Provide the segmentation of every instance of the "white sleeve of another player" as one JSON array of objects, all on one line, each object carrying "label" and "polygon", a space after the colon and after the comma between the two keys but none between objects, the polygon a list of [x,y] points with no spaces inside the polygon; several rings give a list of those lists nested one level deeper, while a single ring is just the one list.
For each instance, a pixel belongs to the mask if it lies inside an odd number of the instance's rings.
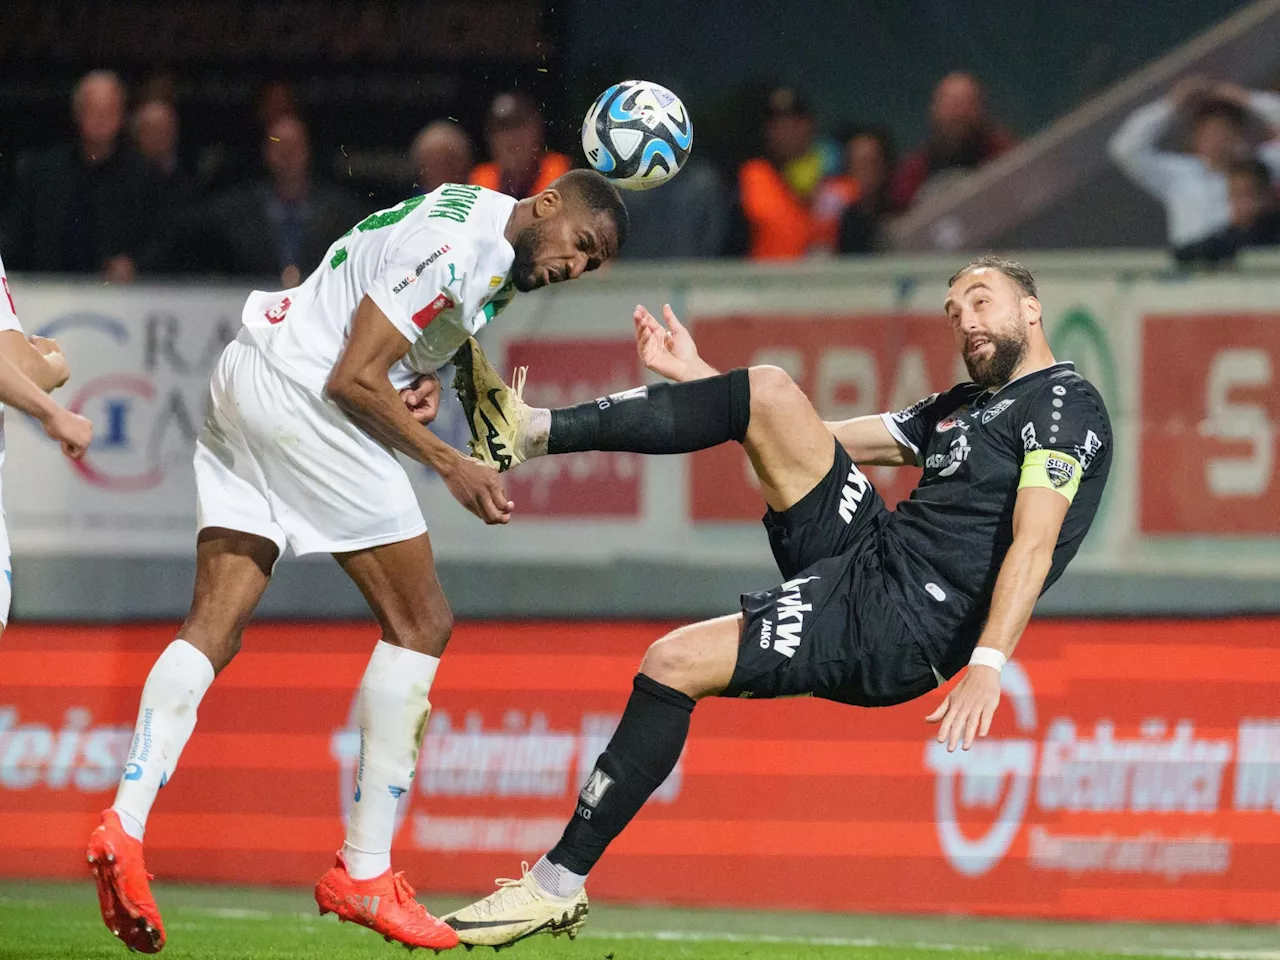
[{"label": "white sleeve of another player", "polygon": [[402,334],[411,342],[415,342],[431,322],[443,312],[460,306],[466,274],[474,258],[469,249],[461,247],[453,237],[447,242],[442,242],[428,253],[405,251],[394,255],[366,293]]},{"label": "white sleeve of another player", "polygon": [[2,259],[0,259],[0,330],[23,330],[18,319],[11,291],[10,291],[6,273]]}]

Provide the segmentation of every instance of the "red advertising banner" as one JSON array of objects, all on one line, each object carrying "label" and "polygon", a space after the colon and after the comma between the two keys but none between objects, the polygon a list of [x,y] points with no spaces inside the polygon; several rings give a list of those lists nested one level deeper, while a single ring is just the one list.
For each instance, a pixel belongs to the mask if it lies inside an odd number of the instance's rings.
[{"label": "red advertising banner", "polygon": [[[771,363],[786,369],[825,419],[840,419],[904,408],[935,391],[945,389],[968,376],[957,372],[959,358],[944,320],[939,315],[887,314],[789,317],[742,315],[695,319],[693,330],[701,356],[720,369]],[[693,454],[691,511],[694,522],[756,520],[764,513],[764,504],[742,448],[732,444]],[[866,472],[889,506],[908,496],[921,475],[915,468],[870,468]]]},{"label": "red advertising banner", "polygon": [[[1213,621],[1044,621],[1033,623],[1005,674],[1005,697],[989,738],[967,753],[947,754],[922,719],[942,694],[887,710],[863,710],[811,700],[704,702],[695,713],[690,740],[677,770],[591,875],[592,897],[696,905],[1122,919],[1280,921],[1280,619]],[[432,694],[434,707],[414,789],[404,799],[394,861],[422,891],[484,892],[556,841],[579,788],[615,725],[640,655],[667,627],[639,622],[459,625]],[[377,631],[368,624],[254,625],[239,657],[218,680],[200,708],[200,723],[171,783],[162,790],[147,830],[148,859],[163,906],[165,881],[311,884],[341,844],[343,811],[353,791],[358,738],[349,721],[353,695]],[[0,876],[84,877],[83,845],[100,809],[110,802],[128,747],[140,684],[173,628],[17,627],[0,644]]]},{"label": "red advertising banner", "polygon": [[1277,480],[1276,425],[1280,418],[1280,321],[1280,314],[1192,315],[1149,315],[1143,319],[1142,356],[1140,527],[1144,532],[1156,534],[1280,534],[1280,484]]},{"label": "red advertising banner", "polygon": [[[639,516],[642,463],[638,454],[596,451],[532,460],[510,474],[506,481],[508,496],[515,502],[521,517],[566,517],[635,518]],[[633,341],[613,339],[539,340],[516,340],[507,343],[506,362],[509,369],[526,364],[531,370],[524,398],[536,406],[553,408],[585,402],[635,387],[644,381]]]}]

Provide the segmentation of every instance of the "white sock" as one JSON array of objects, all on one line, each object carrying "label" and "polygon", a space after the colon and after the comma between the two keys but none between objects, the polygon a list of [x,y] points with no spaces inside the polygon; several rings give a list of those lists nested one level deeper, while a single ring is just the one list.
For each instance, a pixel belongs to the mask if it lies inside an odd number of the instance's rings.
[{"label": "white sock", "polygon": [[144,686],[133,740],[113,806],[127,833],[142,841],[147,818],[157,792],[173,774],[179,757],[196,724],[197,707],[216,675],[212,665],[204,654],[185,640],[177,639],[164,650],[151,669]]},{"label": "white sock", "polygon": [[396,810],[399,797],[410,789],[430,709],[429,691],[440,662],[438,658],[378,641],[361,682],[357,712],[361,741],[354,801],[348,823],[343,852],[349,874],[355,879],[370,879],[390,869],[390,851],[396,824]]},{"label": "white sock", "polygon": [[532,408],[529,412],[529,418],[526,428],[521,437],[521,448],[520,452],[523,459],[529,459],[546,455],[551,423],[551,411],[546,408]]},{"label": "white sock", "polygon": [[544,855],[535,864],[530,872],[541,889],[556,898],[565,899],[573,897],[584,887],[587,877],[572,872],[563,866],[552,863]]}]

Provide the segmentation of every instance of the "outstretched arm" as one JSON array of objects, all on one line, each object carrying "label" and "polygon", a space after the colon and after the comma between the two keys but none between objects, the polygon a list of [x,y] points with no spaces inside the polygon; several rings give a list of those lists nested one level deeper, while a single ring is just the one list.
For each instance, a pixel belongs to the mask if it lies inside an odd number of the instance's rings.
[{"label": "outstretched arm", "polygon": [[667,323],[665,328],[643,305],[638,305],[633,314],[638,355],[646,368],[670,380],[681,382],[703,379],[718,375],[719,371],[701,359],[692,336],[679,320],[667,303],[663,308],[663,316]]},{"label": "outstretched arm", "polygon": [[[633,314],[638,355],[647,369],[675,382],[684,382],[716,376],[719,372],[699,356],[695,342],[669,305],[664,305],[663,314],[667,324],[666,328],[641,304]],[[897,440],[878,414],[825,424],[857,464],[899,466],[915,463],[915,453]]]}]

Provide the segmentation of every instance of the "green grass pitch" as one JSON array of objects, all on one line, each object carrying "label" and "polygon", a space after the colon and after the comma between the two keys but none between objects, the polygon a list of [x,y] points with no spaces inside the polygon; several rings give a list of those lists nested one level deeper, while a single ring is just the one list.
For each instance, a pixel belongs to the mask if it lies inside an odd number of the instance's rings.
[{"label": "green grass pitch", "polygon": [[[536,936],[502,952],[501,960],[789,960],[845,957],[872,960],[1049,960],[1092,960],[1105,957],[1184,957],[1196,960],[1280,960],[1280,928],[1036,923],[969,919],[691,910],[594,904],[587,926],[577,941]],[[317,916],[309,892],[161,885],[156,888],[170,938],[162,957],[179,960],[394,960],[408,954],[368,931]],[[128,952],[101,925],[92,884],[0,883],[0,960],[121,960]],[[461,901],[427,898],[430,908],[443,912]],[[480,960],[493,954],[482,948],[464,956]]]}]

